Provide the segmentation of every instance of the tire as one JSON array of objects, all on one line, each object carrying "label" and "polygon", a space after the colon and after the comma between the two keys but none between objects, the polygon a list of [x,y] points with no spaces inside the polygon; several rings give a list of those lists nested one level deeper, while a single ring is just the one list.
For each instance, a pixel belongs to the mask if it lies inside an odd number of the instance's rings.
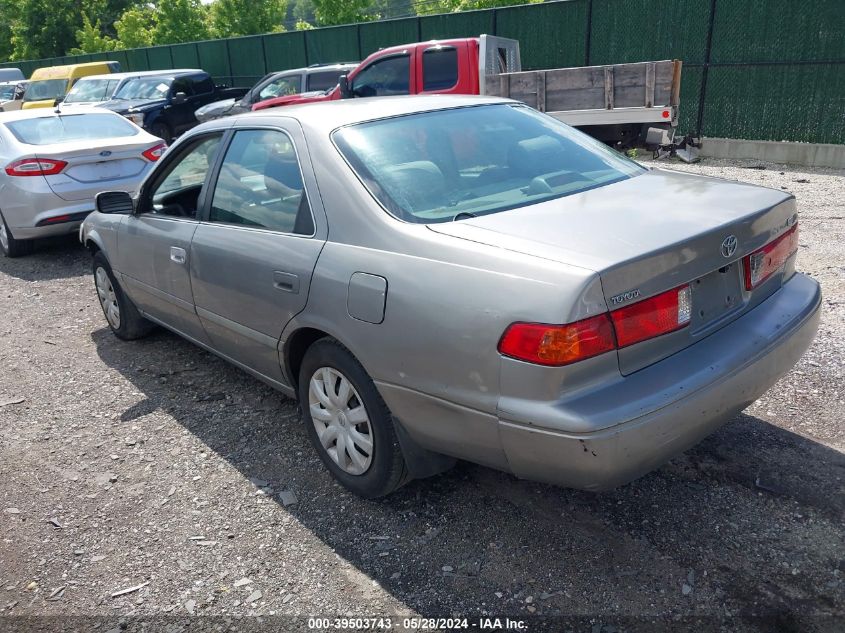
[{"label": "tire", "polygon": [[[298,394],[304,422],[309,436],[320,458],[334,477],[349,490],[364,498],[377,498],[390,494],[410,479],[393,423],[390,411],[378,392],[372,380],[354,356],[335,339],[325,338],[317,341],[308,348],[300,368]],[[329,389],[321,389],[328,381],[335,399],[328,397]],[[318,424],[327,440],[325,447],[317,430]],[[340,404],[344,395],[343,379],[351,388],[345,392],[346,400]],[[346,439],[355,437],[351,450],[358,454],[353,456]],[[366,440],[371,442],[368,456]]]},{"label": "tire", "polygon": [[123,340],[133,340],[141,338],[147,335],[154,329],[154,325],[142,317],[135,306],[122,290],[115,278],[107,259],[99,250],[93,257],[93,271],[97,296],[111,330],[117,337]]},{"label": "tire", "polygon": [[15,239],[12,235],[1,213],[0,215],[0,251],[2,251],[3,255],[9,258],[15,258],[31,254],[33,249],[33,240],[23,240]]},{"label": "tire", "polygon": [[173,134],[170,128],[167,124],[163,123],[156,123],[151,126],[150,133],[155,136],[160,138],[169,146],[172,142],[173,138]]}]

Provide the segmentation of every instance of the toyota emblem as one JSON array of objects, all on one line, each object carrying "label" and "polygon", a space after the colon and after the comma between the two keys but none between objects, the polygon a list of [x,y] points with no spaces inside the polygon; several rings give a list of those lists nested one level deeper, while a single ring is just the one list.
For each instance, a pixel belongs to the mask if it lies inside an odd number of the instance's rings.
[{"label": "toyota emblem", "polygon": [[729,258],[733,256],[737,249],[738,243],[737,238],[733,235],[728,235],[723,241],[721,245],[721,253],[725,258]]}]

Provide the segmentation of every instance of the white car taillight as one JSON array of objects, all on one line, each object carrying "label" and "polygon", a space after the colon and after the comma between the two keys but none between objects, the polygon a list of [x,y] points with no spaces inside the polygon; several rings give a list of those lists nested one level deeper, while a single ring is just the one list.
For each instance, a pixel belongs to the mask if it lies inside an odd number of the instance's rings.
[{"label": "white car taillight", "polygon": [[797,222],[792,228],[782,235],[744,258],[745,286],[746,290],[753,290],[782,267],[788,258],[798,251],[798,227]]}]

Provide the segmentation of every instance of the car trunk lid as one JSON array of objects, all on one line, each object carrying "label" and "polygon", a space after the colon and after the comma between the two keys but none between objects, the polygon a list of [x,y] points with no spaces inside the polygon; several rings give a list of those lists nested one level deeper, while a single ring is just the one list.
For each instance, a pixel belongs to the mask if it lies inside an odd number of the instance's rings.
[{"label": "car trunk lid", "polygon": [[149,140],[140,141],[135,136],[108,140],[92,150],[90,141],[75,143],[65,143],[38,147],[36,155],[40,158],[49,158],[67,162],[67,166],[60,174],[45,176],[52,191],[61,198],[68,201],[93,200],[97,193],[109,189],[130,191],[137,183],[137,178],[151,162],[142,156],[142,152],[154,146]]},{"label": "car trunk lid", "polygon": [[[785,192],[739,183],[655,169],[639,176],[607,186],[515,210],[448,223],[428,225],[433,231],[594,270],[599,275],[609,311],[690,283],[693,315],[687,328],[619,350],[620,369],[625,375],[674,353],[733,320],[774,290],[773,284],[765,284],[751,293],[744,290],[741,259],[788,229],[795,220],[794,198]],[[736,245],[727,256],[722,253],[722,243],[735,237]]]}]

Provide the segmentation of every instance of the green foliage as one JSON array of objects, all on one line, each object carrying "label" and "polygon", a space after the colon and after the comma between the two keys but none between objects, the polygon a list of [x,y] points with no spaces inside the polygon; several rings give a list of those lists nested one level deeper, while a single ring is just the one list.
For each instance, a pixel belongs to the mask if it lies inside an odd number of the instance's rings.
[{"label": "green foliage", "polygon": [[209,17],[211,34],[215,37],[228,37],[284,31],[284,21],[287,10],[287,0],[217,0],[210,5],[210,13]]},{"label": "green foliage", "polygon": [[138,48],[152,46],[155,23],[155,14],[151,8],[145,6],[131,8],[124,12],[114,24],[118,41],[119,48]]},{"label": "green foliage", "polygon": [[70,49],[69,54],[76,55],[109,51],[115,50],[117,43],[110,37],[103,35],[99,20],[93,25],[87,15],[83,15],[83,27],[76,32],[77,42],[77,47]]},{"label": "green foliage", "polygon": [[372,20],[375,16],[371,13],[372,0],[313,0],[317,22],[321,26],[348,24]]},{"label": "green foliage", "polygon": [[156,45],[197,41],[209,38],[209,31],[206,18],[207,10],[200,0],[159,0],[155,12],[155,25],[153,33],[153,40]]},{"label": "green foliage", "polygon": [[12,41],[12,16],[17,13],[16,0],[0,0],[0,60],[6,60],[11,59],[14,49]]},{"label": "green foliage", "polygon": [[436,14],[490,8],[526,4],[530,4],[543,2],[545,0],[433,0],[417,5],[417,13],[422,15],[425,14]]},{"label": "green foliage", "polygon": [[9,6],[17,11],[10,12],[13,51],[12,55],[14,60],[26,60],[62,56],[76,44],[76,31],[82,27],[82,17],[75,4],[67,1],[61,2],[54,0],[15,0]]}]

